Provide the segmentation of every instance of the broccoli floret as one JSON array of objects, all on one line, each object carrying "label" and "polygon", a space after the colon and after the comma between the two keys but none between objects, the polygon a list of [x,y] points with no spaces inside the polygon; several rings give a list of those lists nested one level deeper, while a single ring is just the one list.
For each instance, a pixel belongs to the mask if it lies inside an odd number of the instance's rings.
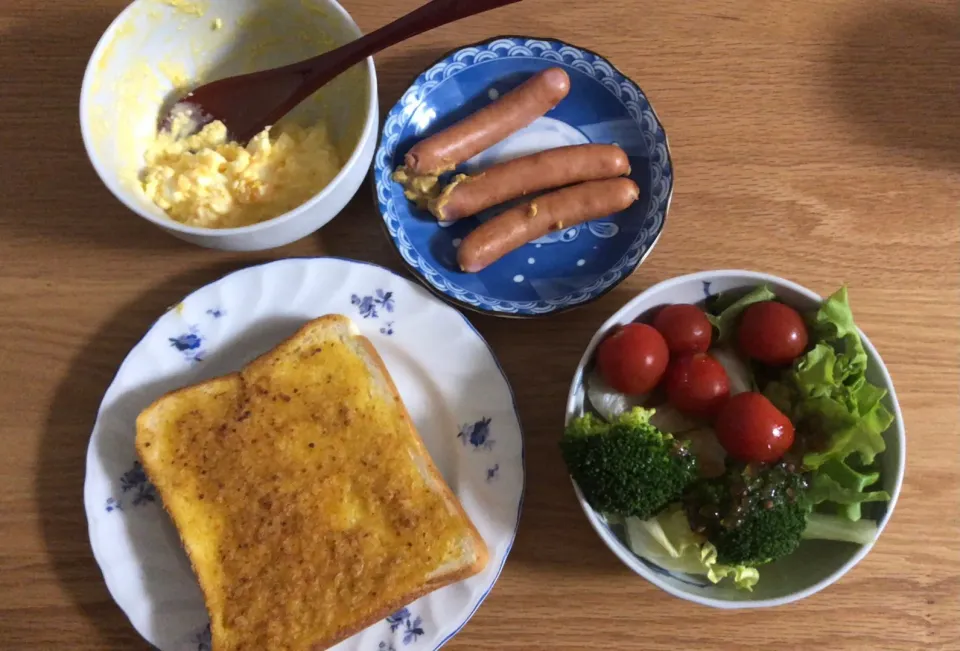
[{"label": "broccoli floret", "polygon": [[608,423],[589,414],[573,420],[566,429],[560,444],[562,455],[570,473],[591,506],[597,511],[647,519],[657,514],[671,502],[679,500],[685,490],[697,478],[697,461],[687,444],[676,440],[669,434],[662,432],[648,422],[654,410],[636,408],[622,414],[616,422]]},{"label": "broccoli floret", "polygon": [[795,466],[782,462],[773,466],[758,464],[731,464],[723,476],[698,482],[685,497],[685,504],[692,528],[705,535],[716,548],[719,562],[725,564],[757,566],[780,558],[796,550],[806,527],[806,516],[809,510],[804,498],[808,483],[806,476],[797,471]]}]

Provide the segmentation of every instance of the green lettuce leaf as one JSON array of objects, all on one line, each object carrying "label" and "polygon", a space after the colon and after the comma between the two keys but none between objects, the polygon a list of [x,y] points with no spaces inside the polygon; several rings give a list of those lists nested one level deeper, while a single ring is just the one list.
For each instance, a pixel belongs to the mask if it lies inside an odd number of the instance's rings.
[{"label": "green lettuce leaf", "polygon": [[[724,578],[731,576],[733,579],[737,588],[749,591],[759,582],[759,573],[757,568],[739,565],[737,566],[715,564],[710,566],[710,569],[707,574],[708,579],[715,584]],[[716,551],[711,544],[710,546],[713,550],[713,554],[716,555]]]},{"label": "green lettuce leaf", "polygon": [[736,329],[736,324],[740,316],[746,308],[755,303],[775,300],[776,296],[768,286],[762,285],[755,288],[745,295],[730,304],[723,295],[718,296],[710,312],[707,316],[712,325],[717,329],[718,333],[716,341],[722,343],[731,338]]},{"label": "green lettuce leaf", "polygon": [[837,505],[840,514],[853,522],[861,519],[861,504],[866,502],[889,501],[890,495],[884,491],[865,491],[879,480],[879,472],[862,473],[852,468],[845,462],[836,458],[826,461],[814,476],[810,487],[806,494],[806,498],[811,504],[816,505],[828,502]]},{"label": "green lettuce leaf", "polygon": [[875,472],[862,473],[853,469],[850,460],[856,458],[861,466],[870,466],[885,449],[883,435],[895,418],[882,403],[887,391],[870,383],[866,379],[867,357],[849,305],[846,287],[842,287],[825,301],[808,319],[813,346],[778,382],[772,382],[765,387],[764,394],[796,424],[798,432],[814,445],[803,457],[803,466],[814,473],[810,496],[813,504],[827,503],[835,506],[840,514],[849,520],[860,520],[861,503],[890,500],[884,491],[865,491],[879,478]]},{"label": "green lettuce leaf", "polygon": [[703,537],[692,530],[686,515],[681,506],[675,503],[653,518],[646,520],[631,517],[626,519],[625,526],[629,546],[634,553],[669,571],[706,576],[711,582],[716,583],[729,576],[739,589],[752,590],[759,579],[759,573],[755,568],[717,564],[717,549]]},{"label": "green lettuce leaf", "polygon": [[802,535],[802,539],[815,540],[827,540],[843,542],[849,542],[862,545],[868,544],[875,540],[878,533],[878,527],[875,521],[867,520],[861,520],[853,522],[845,517],[813,512],[806,516],[807,525]]}]

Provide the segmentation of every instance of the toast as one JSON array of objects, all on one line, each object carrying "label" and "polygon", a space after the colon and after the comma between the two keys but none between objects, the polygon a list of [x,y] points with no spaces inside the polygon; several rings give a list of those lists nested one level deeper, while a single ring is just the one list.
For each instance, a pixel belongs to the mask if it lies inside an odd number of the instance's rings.
[{"label": "toast", "polygon": [[213,651],[322,650],[382,619],[422,595],[480,572],[489,560],[486,545],[434,465],[378,353],[346,316],[330,315],[309,322],[287,340],[240,371],[169,393],[144,410],[137,419],[136,449],[145,470],[175,524],[201,586],[210,617]]}]

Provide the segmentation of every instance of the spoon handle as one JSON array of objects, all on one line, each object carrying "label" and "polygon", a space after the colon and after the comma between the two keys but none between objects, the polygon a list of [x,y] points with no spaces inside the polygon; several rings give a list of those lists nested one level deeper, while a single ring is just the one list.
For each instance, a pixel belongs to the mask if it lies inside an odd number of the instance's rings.
[{"label": "spoon handle", "polygon": [[295,64],[301,66],[300,71],[309,80],[307,86],[321,85],[353,65],[361,62],[368,57],[404,40],[455,21],[517,2],[522,0],[432,0],[414,11],[379,29],[326,54]]}]

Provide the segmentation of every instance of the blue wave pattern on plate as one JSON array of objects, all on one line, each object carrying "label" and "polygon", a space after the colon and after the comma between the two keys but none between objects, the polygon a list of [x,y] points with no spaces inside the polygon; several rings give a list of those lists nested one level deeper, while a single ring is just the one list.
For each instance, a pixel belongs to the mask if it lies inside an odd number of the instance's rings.
[{"label": "blue wave pattern on plate", "polygon": [[[543,314],[580,304],[600,296],[632,272],[655,243],[663,227],[674,180],[666,136],[654,112],[639,87],[600,56],[559,41],[509,37],[459,49],[421,74],[386,117],[380,146],[375,158],[375,180],[378,203],[388,232],[406,263],[432,288],[465,306],[485,311],[519,315]],[[552,66],[562,66],[571,77],[571,94],[544,117],[456,170],[468,173],[492,163],[553,146],[589,143],[617,143],[630,156],[631,176],[641,188],[641,199],[627,210],[612,217],[551,234],[513,252],[479,274],[465,274],[455,267],[456,247],[476,223],[496,215],[498,208],[441,228],[429,214],[411,205],[391,175],[411,145],[486,105],[537,72]]]}]

